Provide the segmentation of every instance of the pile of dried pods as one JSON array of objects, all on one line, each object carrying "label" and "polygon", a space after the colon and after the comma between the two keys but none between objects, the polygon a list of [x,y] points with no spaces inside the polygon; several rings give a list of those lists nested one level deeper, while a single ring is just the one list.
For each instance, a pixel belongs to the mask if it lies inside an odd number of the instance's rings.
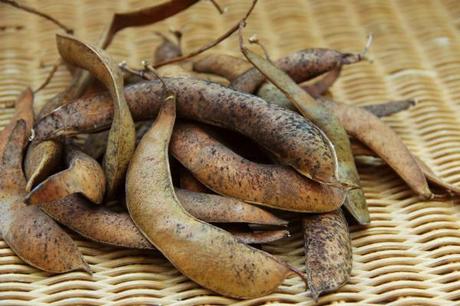
[{"label": "pile of dried pods", "polygon": [[[244,47],[242,31],[256,1],[251,6],[243,19],[218,39],[184,56],[180,47],[180,33],[175,33],[176,41],[163,36],[163,43],[155,50],[153,67],[147,63],[139,70],[115,64],[104,50],[119,31],[127,27],[144,26],[170,17],[194,4],[197,0],[174,1],[132,12],[116,14],[99,42],[94,45],[77,39],[67,27],[66,34],[57,34],[57,49],[73,75],[73,80],[67,89],[50,100],[37,115],[33,114],[33,91],[27,88],[16,102],[16,114],[0,136],[1,169],[0,188],[0,234],[19,257],[34,267],[53,273],[90,269],[73,241],[55,221],[94,241],[121,247],[158,250],[182,273],[204,287],[223,295],[238,298],[253,298],[271,293],[289,276],[296,274],[305,281],[313,298],[317,299],[320,294],[336,290],[347,282],[352,268],[352,252],[347,222],[341,209],[342,204],[356,223],[365,224],[371,222],[355,164],[355,156],[377,156],[387,163],[415,193],[428,200],[433,197],[427,182],[437,186],[446,195],[460,194],[460,189],[443,182],[419,159],[410,152],[395,132],[378,118],[410,108],[412,101],[398,101],[360,107],[340,103],[325,97],[328,89],[340,75],[341,67],[363,61],[364,54],[350,54],[328,49],[308,49],[290,54],[273,63]],[[302,222],[305,239],[305,275],[282,260],[249,244],[259,244],[282,239],[288,236],[287,224]],[[239,30],[241,51],[246,59],[220,54],[208,55],[192,62],[190,58],[212,47]],[[63,27],[56,19],[10,0],[0,1],[39,14]],[[81,134],[89,134],[83,144],[74,138]],[[322,75],[320,79],[304,83]]]}]

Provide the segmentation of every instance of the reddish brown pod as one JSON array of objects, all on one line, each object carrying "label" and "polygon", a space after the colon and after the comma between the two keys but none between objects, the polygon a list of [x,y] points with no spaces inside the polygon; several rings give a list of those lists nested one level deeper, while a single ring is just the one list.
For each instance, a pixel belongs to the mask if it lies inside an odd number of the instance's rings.
[{"label": "reddish brown pod", "polygon": [[104,198],[106,181],[103,170],[99,163],[86,154],[71,146],[66,147],[66,163],[68,168],[49,177],[44,181],[35,187],[25,198],[26,203],[31,204],[38,204],[48,202],[52,202],[63,198],[71,194],[78,193],[84,196],[92,202],[96,204],[101,204]]},{"label": "reddish brown pod", "polygon": [[[144,249],[154,249],[153,245],[145,238],[135,225],[126,211],[119,212],[103,205],[96,206],[78,194],[74,194],[53,202],[48,201],[39,204],[40,209],[55,220],[90,240],[109,245],[129,248]],[[230,224],[250,222],[248,223],[278,226],[285,226],[287,222],[255,206],[230,198],[175,189],[176,194],[181,204],[190,214],[203,221]],[[286,230],[277,230],[273,231],[231,233],[245,243],[265,243],[281,239],[287,236]]]},{"label": "reddish brown pod", "polygon": [[288,167],[277,165],[269,165],[254,163],[238,155],[220,143],[197,125],[181,123],[176,123],[170,146],[171,154],[202,183],[215,192],[234,197],[249,202],[284,210],[303,212],[322,212],[334,210],[343,203],[346,191],[338,188],[317,183],[300,175]]},{"label": "reddish brown pod", "polygon": [[182,51],[180,45],[182,35],[181,32],[173,32],[177,42],[172,41],[172,40],[161,33],[157,32],[156,33],[162,40],[161,44],[156,48],[153,56],[154,60],[154,64],[157,64],[182,56]]},{"label": "reddish brown pod", "polygon": [[347,223],[342,211],[339,210],[323,214],[314,214],[306,216],[303,220],[305,246],[305,261],[308,284],[312,296],[316,301],[321,294],[337,290],[348,282],[352,268],[352,249],[351,240]]},{"label": "reddish brown pod", "polygon": [[279,226],[285,226],[288,222],[277,217],[271,213],[258,207],[233,198],[217,195],[198,192],[193,192],[176,188],[175,191],[177,197],[184,209],[197,218],[210,223],[244,223]]},{"label": "reddish brown pod", "polygon": [[[322,131],[308,120],[293,112],[274,105],[269,104],[260,98],[235,91],[217,84],[185,78],[166,78],[164,80],[169,89],[177,94],[177,110],[179,116],[211,124],[235,131],[247,136],[268,150],[282,163],[291,166],[304,175],[317,181],[332,184],[337,183],[334,153],[327,138]],[[113,116],[113,107],[110,96],[103,94],[91,98],[79,99],[52,112],[37,123],[35,127],[36,138],[41,139],[53,138],[64,135],[74,135],[80,133],[95,132],[106,129],[110,126]],[[127,86],[124,93],[134,120],[146,120],[152,118],[158,111],[162,95],[162,88],[159,80]]]},{"label": "reddish brown pod", "polygon": [[172,133],[175,119],[175,99],[173,93],[165,99],[164,105],[152,127],[144,136],[137,148],[129,167],[126,180],[127,206],[130,214],[134,222],[151,243],[160,250],[165,257],[182,273],[204,287],[224,295],[237,298],[252,298],[262,296],[273,292],[292,271],[287,264],[267,253],[244,245],[225,231],[194,218],[184,210],[175,195],[170,172],[168,153],[169,139]]},{"label": "reddish brown pod", "polygon": [[242,58],[236,57],[230,55],[222,54],[210,54],[194,63],[193,68],[196,72],[210,73],[218,75],[224,77],[230,81],[234,80],[238,77],[244,72],[252,68],[251,64]]},{"label": "reddish brown pod", "polygon": [[90,271],[88,266],[74,242],[54,221],[35,206],[27,206],[23,201],[26,183],[22,169],[23,150],[27,141],[27,133],[25,121],[19,120],[11,132],[4,150],[0,166],[2,174],[0,178],[0,232],[7,245],[22,259],[27,263],[41,270],[53,273],[61,273],[78,270]]},{"label": "reddish brown pod", "polygon": [[336,154],[337,161],[338,181],[342,184],[353,189],[348,191],[347,199],[344,205],[357,221],[362,224],[370,223],[370,218],[364,194],[360,186],[359,178],[351,150],[350,145],[349,138],[343,126],[336,116],[327,109],[321,103],[314,99],[303,90],[285,73],[270,62],[250,50],[243,45],[242,31],[240,31],[240,48],[245,57],[274,85],[279,89],[304,117],[309,119],[322,129],[332,143]]},{"label": "reddish brown pod", "polygon": [[388,164],[409,186],[415,192],[424,198],[429,199],[433,197],[424,174],[409,150],[395,132],[382,121],[371,113],[361,108],[346,104],[336,103],[331,100],[322,99],[322,103],[332,112],[337,116],[349,135],[352,136],[363,143],[372,150]]},{"label": "reddish brown pod", "polygon": [[34,119],[33,107],[34,95],[31,89],[28,86],[15,101],[15,113],[9,124],[3,128],[0,134],[0,156],[2,156],[6,145],[8,141],[8,138],[16,124],[17,120],[25,120],[26,128],[29,132],[32,127]]},{"label": "reddish brown pod", "polygon": [[[356,63],[362,61],[365,57],[361,54],[343,53],[332,49],[317,48],[313,49],[307,49],[292,53],[283,58],[279,59],[275,63],[281,70],[286,71],[293,80],[298,83],[314,78],[322,74],[335,69],[341,66]],[[255,68],[251,68],[232,81],[231,86],[236,90],[251,93],[255,91],[265,81],[265,77]]]},{"label": "reddish brown pod", "polygon": [[187,170],[183,168],[180,172],[180,187],[183,189],[194,192],[211,193],[213,192],[210,190],[204,185],[200,182]]}]

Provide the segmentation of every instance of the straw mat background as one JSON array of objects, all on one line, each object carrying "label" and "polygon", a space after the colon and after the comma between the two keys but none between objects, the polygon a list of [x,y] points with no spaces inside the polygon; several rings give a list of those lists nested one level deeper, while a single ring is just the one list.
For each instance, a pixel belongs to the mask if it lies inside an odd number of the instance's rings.
[{"label": "straw mat background", "polygon": [[[340,80],[332,89],[337,100],[358,104],[376,103],[391,99],[416,98],[420,103],[411,110],[386,119],[413,151],[449,182],[460,185],[460,6],[457,0],[427,1],[292,0],[288,1],[260,0],[246,30],[246,35],[256,33],[274,58],[307,47],[327,47],[356,52],[363,48],[367,33],[373,33],[375,38],[370,55],[375,61],[346,67]],[[361,166],[360,173],[372,215],[372,224],[367,228],[352,227],[354,262],[352,279],[339,292],[321,297],[319,305],[460,305],[460,204],[453,200],[442,202],[420,202],[400,179],[387,167]],[[219,296],[201,288],[180,274],[163,257],[146,252],[105,247],[74,236],[82,252],[95,274],[91,276],[81,272],[50,276],[29,266],[16,257],[4,242],[0,240],[0,305],[77,305],[116,305],[157,304],[168,305],[229,304],[237,301]],[[52,23],[0,4],[0,122],[3,126],[13,112],[12,101],[27,84],[35,88],[42,82],[57,57],[54,34],[58,30]],[[125,30],[118,35],[109,51],[117,60],[126,60],[132,65],[138,65],[142,59],[150,59],[154,48],[159,42],[153,31],[166,31],[171,27],[184,30],[184,50],[195,49],[226,30],[246,11],[250,1],[217,1],[230,10],[221,17],[208,1],[204,1],[171,19],[150,27]],[[78,36],[94,42],[114,11],[123,11],[150,5],[152,1],[34,1],[26,2],[52,15],[75,29]],[[243,301],[240,305],[257,305],[265,303],[313,305],[298,277],[285,281],[275,294],[250,301]],[[303,242],[300,233],[294,233],[293,237],[284,242],[263,246],[267,250],[281,257],[303,270]],[[51,84],[36,97],[39,104],[66,86],[71,77],[62,66]],[[214,50],[238,55],[237,41],[233,36]]]}]

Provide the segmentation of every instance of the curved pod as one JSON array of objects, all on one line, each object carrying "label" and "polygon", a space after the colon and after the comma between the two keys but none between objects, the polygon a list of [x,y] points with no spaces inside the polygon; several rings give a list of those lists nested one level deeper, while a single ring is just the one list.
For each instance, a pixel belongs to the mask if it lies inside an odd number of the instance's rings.
[{"label": "curved pod", "polygon": [[302,212],[324,212],[334,210],[342,204],[345,194],[345,190],[312,181],[300,175],[288,167],[277,165],[268,165],[251,162],[238,155],[213,138],[201,128],[193,124],[177,123],[171,139],[170,148],[172,155],[200,181],[209,188],[218,193],[234,197],[249,202],[284,210]]},{"label": "curved pod", "polygon": [[[182,78],[165,78],[164,80],[169,90],[177,94],[177,111],[179,116],[203,122],[235,131],[247,136],[271,152],[283,163],[291,166],[304,175],[317,181],[328,183],[337,183],[334,177],[335,171],[335,163],[329,142],[319,128],[306,119],[296,113],[268,103],[258,97],[238,92],[220,85],[204,81]],[[35,126],[36,138],[41,139],[53,138],[63,135],[74,135],[79,133],[96,132],[108,128],[112,121],[114,108],[109,95],[103,94],[98,96],[77,100],[70,104],[61,107],[39,121]],[[125,87],[125,96],[134,120],[150,120],[158,111],[163,93],[160,80],[155,80]]]},{"label": "curved pod", "polygon": [[170,175],[168,156],[168,146],[175,118],[175,100],[170,96],[165,100],[165,104],[153,126],[145,135],[138,146],[128,169],[126,188],[127,196],[127,206],[133,221],[154,246],[158,248],[178,270],[201,285],[207,288],[224,295],[239,298],[251,298],[261,296],[273,292],[290,272],[289,267],[267,253],[247,246],[241,243],[227,232],[199,220],[187,213],[176,198]]}]

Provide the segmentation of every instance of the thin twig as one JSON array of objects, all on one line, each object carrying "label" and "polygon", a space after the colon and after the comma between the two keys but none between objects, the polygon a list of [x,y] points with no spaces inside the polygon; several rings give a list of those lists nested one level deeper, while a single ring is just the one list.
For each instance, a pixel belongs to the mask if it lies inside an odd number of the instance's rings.
[{"label": "thin twig", "polygon": [[53,65],[47,77],[44,81],[37,89],[33,90],[33,93],[36,94],[48,85],[54,76],[59,67],[62,63],[62,60],[58,60],[58,62]]},{"label": "thin twig", "polygon": [[220,6],[215,0],[210,0],[210,1],[222,16],[223,12],[224,14],[224,11]]},{"label": "thin twig", "polygon": [[1,3],[4,3],[33,14],[37,15],[50,21],[57,25],[58,27],[62,28],[65,32],[69,34],[73,34],[74,30],[68,27],[53,17],[49,15],[39,11],[31,7],[27,6],[23,4],[20,4],[14,0],[0,0]]},{"label": "thin twig", "polygon": [[226,32],[215,40],[188,54],[165,61],[154,65],[154,69],[165,65],[182,61],[189,59],[215,46],[224,40],[237,31],[241,22],[245,22],[252,12],[258,0],[253,0],[252,4],[243,18]]}]

